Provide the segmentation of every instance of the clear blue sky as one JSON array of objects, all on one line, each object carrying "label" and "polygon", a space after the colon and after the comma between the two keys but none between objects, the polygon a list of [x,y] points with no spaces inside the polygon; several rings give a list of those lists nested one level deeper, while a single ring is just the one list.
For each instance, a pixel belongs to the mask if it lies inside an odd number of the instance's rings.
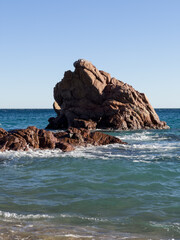
[{"label": "clear blue sky", "polygon": [[53,101],[53,88],[56,83],[61,80],[65,71],[70,69],[73,70],[73,62],[79,58],[83,58],[89,60],[98,68],[108,72],[114,77],[130,84],[137,90],[145,93],[148,97],[153,107],[175,107],[180,108],[180,0],[59,0],[0,0],[0,108],[51,108]]}]

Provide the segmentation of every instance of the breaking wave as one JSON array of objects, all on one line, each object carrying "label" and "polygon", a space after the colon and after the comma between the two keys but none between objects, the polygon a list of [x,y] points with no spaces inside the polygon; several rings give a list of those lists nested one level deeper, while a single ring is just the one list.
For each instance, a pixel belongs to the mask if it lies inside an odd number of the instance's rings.
[{"label": "breaking wave", "polygon": [[50,216],[46,214],[26,214],[28,215],[22,214],[12,213],[8,212],[0,211],[0,217],[3,218],[8,219],[6,220],[11,220],[15,219],[19,220],[26,219],[26,220],[31,219],[39,219],[46,218],[44,219],[51,218],[55,218],[52,216]]}]

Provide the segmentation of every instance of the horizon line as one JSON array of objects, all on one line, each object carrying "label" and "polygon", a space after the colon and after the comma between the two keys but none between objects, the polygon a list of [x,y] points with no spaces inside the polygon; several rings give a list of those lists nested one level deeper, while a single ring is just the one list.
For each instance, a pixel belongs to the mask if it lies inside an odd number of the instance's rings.
[{"label": "horizon line", "polygon": [[[25,109],[29,110],[27,109],[31,110],[30,109],[36,110],[35,109],[39,110],[40,109],[45,109],[52,110],[50,109],[54,110],[52,106],[52,108],[43,107],[37,108],[29,107],[21,108],[23,107],[17,108],[13,108],[15,107],[11,108],[0,108],[0,110],[27,110]],[[152,107],[155,109],[180,109],[180,107]]]}]

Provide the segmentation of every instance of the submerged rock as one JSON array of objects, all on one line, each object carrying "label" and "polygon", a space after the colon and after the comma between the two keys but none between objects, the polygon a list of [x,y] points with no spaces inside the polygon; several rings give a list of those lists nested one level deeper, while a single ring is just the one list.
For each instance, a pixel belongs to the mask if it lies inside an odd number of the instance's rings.
[{"label": "submerged rock", "polygon": [[0,151],[13,150],[20,150],[25,151],[29,149],[55,149],[57,148],[63,151],[71,151],[75,149],[75,147],[82,146],[87,146],[88,144],[95,145],[103,145],[115,143],[126,144],[119,139],[115,137],[105,134],[101,132],[90,132],[89,130],[81,128],[80,129],[74,128],[69,128],[67,131],[63,132],[54,133],[50,131],[47,131],[43,129],[39,129],[33,126],[31,126],[26,129],[19,129],[8,132],[1,128],[0,129]]},{"label": "submerged rock", "polygon": [[99,71],[93,64],[86,60],[80,59],[74,63],[75,71],[66,71],[63,78],[54,88],[54,100],[55,98],[54,108],[57,114],[57,118],[50,118],[49,121],[48,129],[66,129],[70,127],[93,129],[97,128],[126,130],[131,129],[164,129],[169,128],[166,123],[161,121],[153,108],[150,104],[145,94],[138,92],[131,86],[110,76],[112,75],[103,71]]}]

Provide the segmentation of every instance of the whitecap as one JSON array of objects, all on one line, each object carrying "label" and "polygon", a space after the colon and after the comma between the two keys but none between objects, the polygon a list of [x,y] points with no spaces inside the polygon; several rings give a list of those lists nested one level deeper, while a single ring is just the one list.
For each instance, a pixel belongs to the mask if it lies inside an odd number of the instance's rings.
[{"label": "whitecap", "polygon": [[138,141],[145,141],[149,140],[148,141],[152,140],[154,136],[151,136],[153,135],[149,132],[141,132],[139,133],[134,133],[128,134],[117,136],[115,137],[121,138],[119,139],[127,141],[129,140],[133,141],[131,140]]},{"label": "whitecap", "polygon": [[103,218],[91,217],[78,215],[74,214],[70,215],[71,214],[60,214],[60,217],[65,218],[78,218],[78,219],[91,221],[98,222],[107,222],[110,220]]},{"label": "whitecap", "polygon": [[149,164],[151,162],[148,160],[133,160],[134,163],[145,163]]},{"label": "whitecap", "polygon": [[171,228],[172,229],[177,232],[180,233],[180,223],[175,223],[177,222],[173,223],[159,223],[152,221],[150,221],[150,225],[154,227],[161,228],[162,228],[167,231],[169,232]]},{"label": "whitecap", "polygon": [[72,234],[67,234],[63,235],[58,235],[60,236],[64,237],[62,236],[66,237],[79,238],[93,238],[93,236],[82,235]]},{"label": "whitecap", "polygon": [[26,214],[28,215],[22,214],[12,213],[8,212],[0,211],[0,217],[7,219],[13,219],[11,220],[16,219],[20,220],[25,219],[37,219],[46,218],[44,219],[50,218],[54,218],[54,217],[47,214]]},{"label": "whitecap", "polygon": [[47,157],[45,158],[53,157],[57,157],[63,152],[59,149],[47,150],[42,150],[30,149],[27,151],[11,151],[13,150],[8,151],[0,152],[0,161],[9,160],[18,159],[23,157],[28,158],[32,158],[36,157],[38,158],[42,158]]},{"label": "whitecap", "polygon": [[132,146],[132,148],[137,149],[150,150],[154,150],[152,151],[157,150],[158,152],[163,151],[167,151],[177,149],[179,149],[180,145],[180,143],[172,143],[168,142],[170,143],[158,142],[160,143],[155,143],[151,144],[153,143],[141,144],[133,144],[129,146]]}]

